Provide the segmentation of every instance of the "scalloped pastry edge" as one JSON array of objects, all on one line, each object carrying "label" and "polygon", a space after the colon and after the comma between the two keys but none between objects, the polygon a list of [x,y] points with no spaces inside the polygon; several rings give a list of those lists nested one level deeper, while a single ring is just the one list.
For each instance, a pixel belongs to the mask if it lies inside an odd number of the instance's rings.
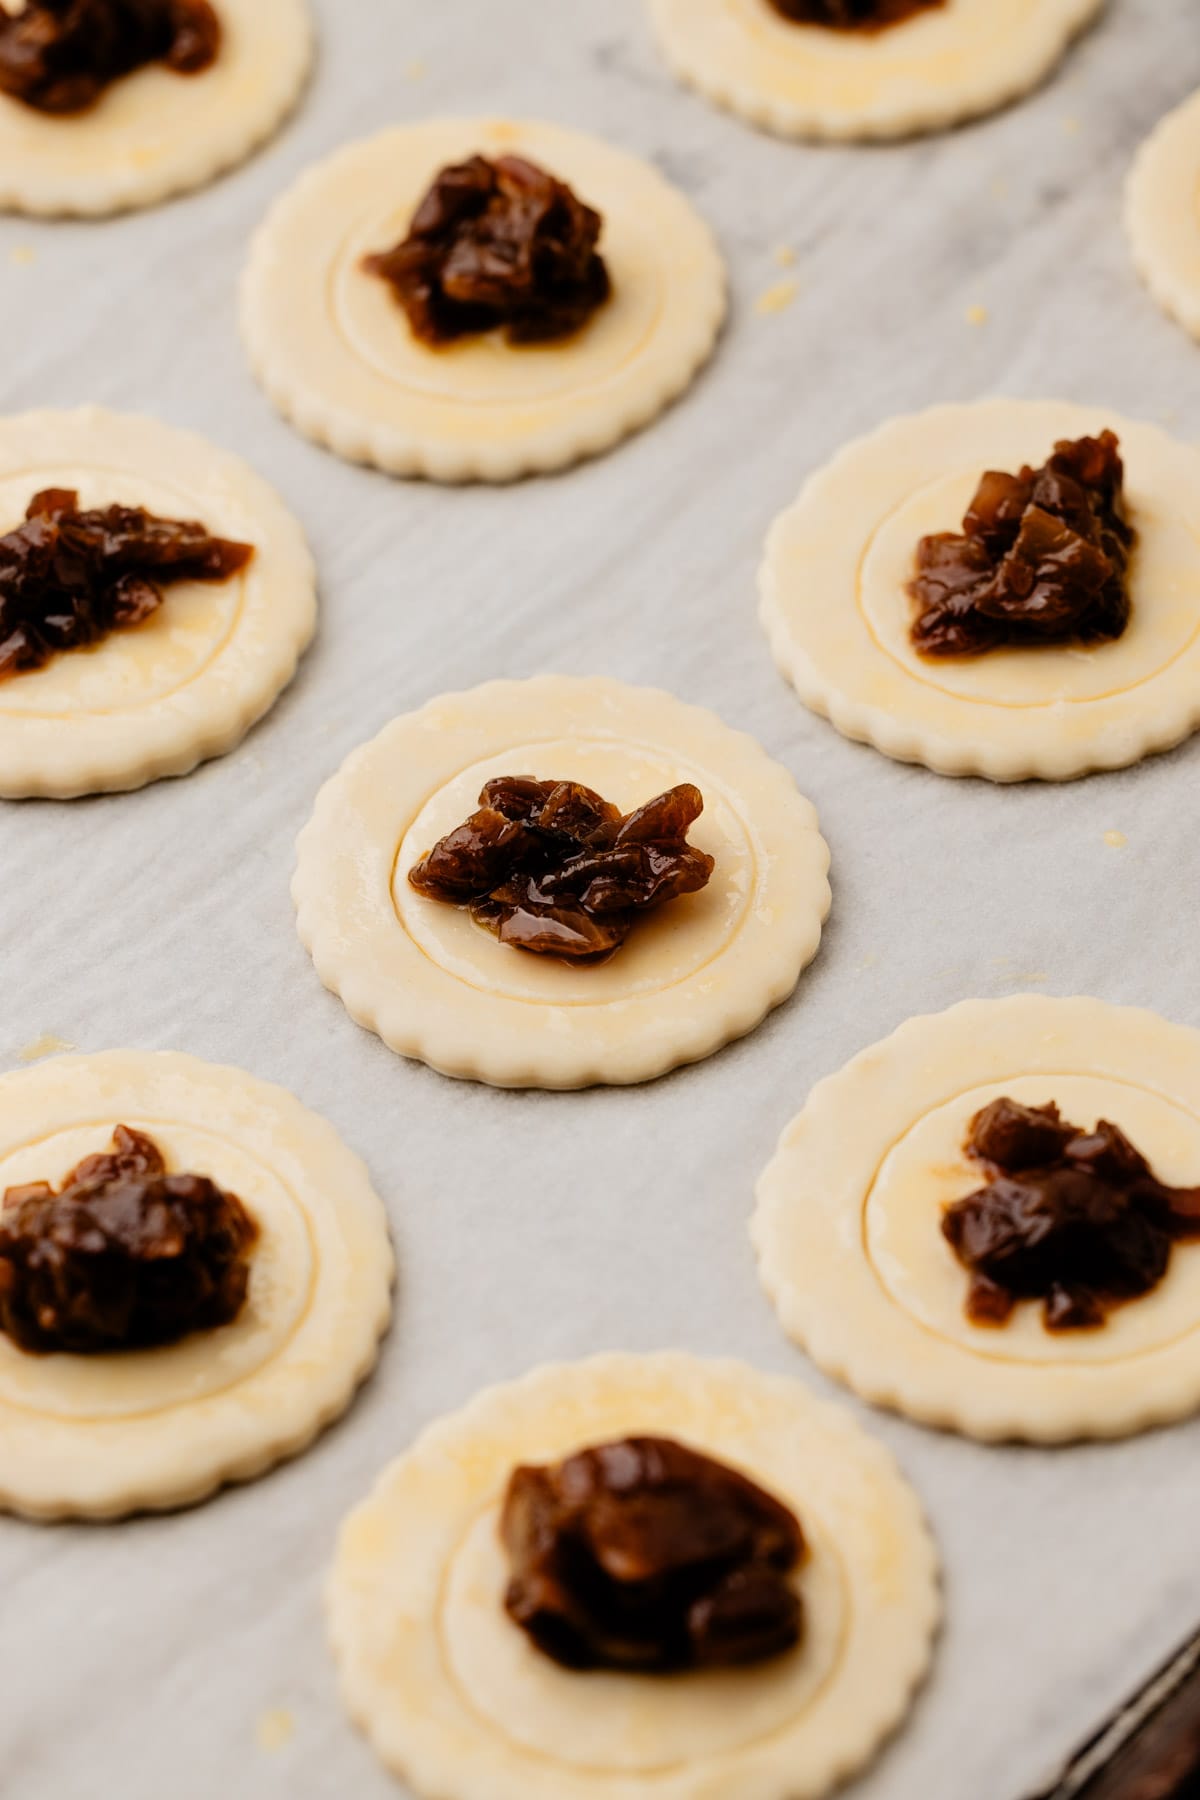
[{"label": "scalloped pastry edge", "polygon": [[[391,1323],[396,1264],[386,1212],[373,1187],[367,1167],[328,1120],[308,1108],[289,1090],[230,1065],[213,1064],[178,1052],[115,1052],[55,1057],[26,1070],[0,1075],[0,1092],[36,1076],[39,1085],[72,1068],[137,1059],[150,1072],[230,1080],[241,1092],[254,1091],[287,1128],[288,1121],[337,1163],[367,1211],[375,1213],[378,1259],[370,1268],[351,1327],[358,1345],[338,1369],[325,1362],[319,1374],[308,1381],[306,1408],[291,1407],[292,1422],[264,1418],[261,1440],[251,1448],[221,1450],[219,1419],[209,1419],[183,1457],[164,1442],[158,1472],[121,1483],[101,1480],[87,1467],[86,1438],[95,1427],[90,1421],[80,1424],[81,1451],[79,1477],[71,1492],[55,1476],[32,1478],[28,1468],[7,1473],[0,1467],[0,1510],[42,1523],[78,1520],[101,1522],[192,1507],[226,1486],[253,1481],[304,1451],[344,1414],[375,1367]],[[163,1413],[177,1433],[186,1430],[187,1405]],[[228,1392],[235,1407],[240,1387],[254,1382],[253,1374]],[[119,1437],[120,1419],[99,1428]]]},{"label": "scalloped pastry edge", "polygon": [[1013,105],[1049,79],[1071,46],[1103,12],[1108,0],[1062,0],[1062,18],[1047,22],[1042,43],[1032,46],[1027,70],[1003,80],[981,78],[972,88],[947,89],[939,96],[929,91],[919,100],[909,91],[906,99],[869,115],[796,105],[783,98],[742,83],[720,66],[700,67],[691,61],[664,24],[659,0],[649,0],[659,49],[676,79],[708,101],[760,129],[780,137],[837,143],[887,141],[942,132]]},{"label": "scalloped pastry edge", "polygon": [[[934,1392],[894,1356],[884,1365],[859,1330],[856,1340],[812,1310],[805,1285],[790,1272],[776,1242],[779,1217],[786,1203],[778,1187],[796,1152],[791,1140],[802,1124],[834,1117],[855,1067],[898,1053],[918,1060],[929,1025],[960,1022],[976,1041],[984,1041],[1000,1010],[1013,1014],[1020,1008],[1048,1016],[1082,1008],[1171,1034],[1186,1034],[1200,1051],[1200,1033],[1166,1020],[1149,1009],[1114,1005],[1085,996],[1057,997],[1033,993],[992,1000],[966,1000],[940,1013],[914,1016],[816,1084],[799,1112],[790,1120],[758,1182],[750,1235],[762,1284],[785,1332],[823,1373],[872,1406],[901,1415],[915,1423],[992,1444],[1025,1443],[1054,1447],[1085,1441],[1119,1440],[1193,1416],[1200,1407],[1200,1354],[1190,1379],[1180,1372],[1160,1390],[1118,1405],[1096,1385],[1094,1392],[1074,1395],[1069,1404],[1038,1408],[993,1396],[971,1381],[972,1358],[959,1347],[947,1343],[945,1363],[960,1366],[963,1378],[953,1399]],[[1026,1364],[1030,1389],[1057,1366]],[[894,1310],[896,1305],[879,1285],[878,1305]]]},{"label": "scalloped pastry edge", "polygon": [[[502,680],[438,696],[402,719],[416,719],[439,708],[533,689],[539,684],[585,686],[597,696],[628,694],[665,702],[751,751],[773,775],[789,806],[804,816],[803,830],[813,838],[812,893],[775,927],[769,967],[753,991],[729,996],[722,1007],[679,1028],[660,1049],[648,1043],[639,1047],[628,1034],[619,1050],[597,1046],[591,1054],[580,1050],[568,1061],[545,1046],[535,1033],[524,1047],[513,1036],[471,1049],[461,1030],[447,1026],[441,1005],[414,1018],[406,1000],[376,988],[368,958],[346,956],[339,934],[327,931],[319,918],[320,870],[317,846],[336,833],[342,783],[383,734],[356,748],[319,792],[312,816],[299,834],[292,886],[299,935],[324,986],[340,999],[349,1016],[400,1055],[423,1063],[444,1075],[498,1087],[572,1091],[588,1087],[634,1085],[655,1080],[677,1068],[707,1059],[730,1043],[753,1032],[774,1009],[786,1001],[817,954],[834,899],[829,881],[830,853],[814,807],[799,791],[789,771],[774,761],[754,738],[729,726],[714,713],[659,690],[597,677],[539,676],[522,681]],[[446,996],[453,994],[453,977],[446,976]]]},{"label": "scalloped pastry edge", "polygon": [[[421,1794],[446,1800],[509,1800],[521,1788],[492,1784],[497,1763],[509,1762],[519,1784],[524,1752],[489,1756],[487,1786],[477,1785],[478,1759],[456,1753],[454,1743],[409,1742],[402,1758],[396,1755],[394,1734],[384,1730],[356,1663],[356,1622],[352,1599],[341,1592],[339,1566],[347,1535],[359,1514],[382,1502],[395,1470],[427,1457],[453,1456],[474,1429],[492,1433],[507,1409],[544,1396],[548,1407],[561,1402],[565,1383],[627,1382],[633,1390],[646,1375],[699,1385],[743,1382],[788,1397],[855,1447],[855,1454],[873,1465],[903,1523],[910,1574],[907,1605],[911,1629],[911,1653],[906,1667],[898,1671],[893,1694],[857,1740],[848,1737],[841,1750],[799,1776],[791,1746],[752,1781],[739,1775],[738,1800],[817,1800],[861,1771],[876,1758],[907,1717],[929,1671],[943,1612],[939,1556],[922,1504],[891,1453],[841,1406],[818,1398],[792,1377],[765,1373],[733,1358],[704,1358],[680,1350],[651,1353],[603,1353],[578,1361],[541,1365],[516,1380],[487,1386],[457,1411],[435,1420],[379,1475],[369,1495],[345,1520],[323,1594],[327,1633],[338,1669],[338,1686],[346,1712],[383,1763]],[[626,1800],[653,1800],[662,1778],[615,1773],[578,1787],[579,1794],[607,1791]],[[694,1784],[673,1770],[668,1800],[680,1800]],[[694,1786],[697,1800],[716,1800],[698,1765]],[[571,1770],[563,1768],[563,1796],[576,1791]]]}]

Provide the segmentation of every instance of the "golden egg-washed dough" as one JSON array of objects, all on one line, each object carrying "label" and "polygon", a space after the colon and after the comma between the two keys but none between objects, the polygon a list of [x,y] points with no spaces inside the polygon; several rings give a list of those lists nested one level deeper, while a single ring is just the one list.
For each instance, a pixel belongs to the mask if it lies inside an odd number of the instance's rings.
[{"label": "golden egg-washed dough", "polygon": [[[738,1800],[814,1800],[864,1765],[903,1718],[927,1667],[940,1609],[935,1552],[916,1499],[887,1454],[846,1415],[814,1399],[802,1385],[734,1363],[665,1354],[613,1356],[537,1370],[520,1382],[486,1391],[462,1412],[432,1427],[389,1469],[343,1528],[326,1596],[345,1705],[385,1763],[429,1800]],[[554,1461],[589,1445],[640,1434],[668,1435],[739,1470],[796,1511],[812,1550],[799,1576],[806,1612],[805,1636],[797,1652],[760,1665],[667,1677],[568,1673],[536,1650],[502,1610],[507,1564],[497,1537],[498,1512],[510,1474],[518,1463]]]},{"label": "golden egg-washed dough", "polygon": [[1006,105],[1036,87],[1058,63],[1072,39],[1101,12],[1105,0],[953,0],[879,33],[847,32],[789,21],[765,0],[650,0],[651,14],[664,55],[677,75],[711,100],[759,126],[785,136],[824,139],[886,139],[939,130]]}]

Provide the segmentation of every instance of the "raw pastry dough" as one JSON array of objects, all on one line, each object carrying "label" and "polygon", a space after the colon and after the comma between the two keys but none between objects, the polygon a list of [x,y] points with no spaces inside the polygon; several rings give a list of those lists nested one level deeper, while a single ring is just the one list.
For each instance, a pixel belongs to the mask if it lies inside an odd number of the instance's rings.
[{"label": "raw pastry dough", "polygon": [[890,138],[941,129],[1008,104],[1038,85],[1056,65],[1070,42],[1101,11],[1105,0],[957,0],[874,35],[790,23],[765,0],[650,0],[651,13],[663,51],[675,73],[710,99],[762,127],[787,136],[838,139]]},{"label": "raw pastry dough", "polygon": [[150,205],[202,185],[244,159],[278,128],[299,98],[312,60],[313,34],[306,0],[215,0],[224,27],[221,54],[209,70],[185,77],[153,64],[111,85],[94,108],[73,117],[49,117],[0,94],[0,209],[43,215],[102,215]]},{"label": "raw pastry dough", "polygon": [[[301,934],[324,984],[340,996],[351,1016],[397,1050],[449,1074],[501,1085],[564,1088],[643,1081],[707,1055],[751,1029],[790,993],[817,948],[829,908],[828,855],[812,806],[753,740],[665,694],[605,680],[544,677],[447,695],[396,721],[352,755],[319,796],[313,818],[302,833],[293,888]],[[627,811],[682,781],[700,786],[706,806],[690,840],[718,860],[705,891],[681,898],[642,921],[616,957],[600,967],[577,968],[502,945],[463,910],[419,895],[406,873],[437,840],[469,816],[487,779],[504,774],[578,780]]]},{"label": "raw pastry dough", "polygon": [[1200,339],[1200,95],[1199,91],[1161,123],[1139,153],[1128,184],[1126,208],[1127,227],[1137,268],[1158,303],[1192,334]]},{"label": "raw pastry dough", "polygon": [[1129,1134],[1162,1180],[1174,1184],[1200,1183],[1200,1033],[1144,1012],[1090,1000],[1027,995],[999,1001],[968,1002],[938,1016],[915,1018],[815,1088],[760,1183],[753,1233],[763,1281],[786,1327],[819,1366],[869,1400],[918,1420],[983,1438],[1057,1442],[1086,1437],[1117,1437],[1183,1417],[1200,1407],[1200,1247],[1177,1246],[1166,1279],[1150,1294],[1114,1310],[1100,1330],[1056,1335],[1046,1332],[1037,1303],[1024,1303],[1004,1328],[973,1325],[964,1311],[969,1279],[939,1231],[943,1207],[982,1186],[984,1178],[962,1149],[973,1113],[1003,1094],[1030,1105],[1056,1101],[1066,1117],[1088,1129],[1104,1116]]},{"label": "raw pastry dough", "polygon": [[[1152,426],[1123,419],[1111,411],[1065,403],[992,400],[899,418],[849,446],[812,479],[771,530],[761,581],[761,616],[777,662],[804,702],[843,732],[894,757],[952,775],[982,775],[997,781],[1074,778],[1093,770],[1122,767],[1179,743],[1200,725],[1200,534],[1195,497],[1200,488],[1200,452]],[[957,530],[979,478],[988,468],[1014,472],[1024,463],[1040,466],[1056,440],[1097,433],[1107,426],[1120,434],[1129,512],[1139,536],[1129,571],[1135,616],[1122,639],[1090,648],[1001,649],[976,658],[935,660],[918,656],[908,638],[913,609],[906,591],[922,534]]]},{"label": "raw pastry dough", "polygon": [[164,1151],[170,1171],[204,1173],[242,1198],[260,1227],[246,1305],[234,1324],[159,1349],[98,1356],[29,1355],[0,1333],[0,1506],[36,1518],[108,1518],[195,1503],[227,1481],[251,1479],[306,1447],[346,1406],[374,1363],[389,1317],[394,1263],[385,1213],[364,1167],[328,1125],[284,1091],[241,1073],[176,1054],[118,1053],[64,1057],[0,1078],[0,1190],[37,1180],[59,1181],[84,1156],[108,1147],[116,1123],[146,1131]]},{"label": "raw pastry dough", "polygon": [[[483,1393],[463,1412],[434,1426],[389,1469],[343,1529],[326,1599],[346,1706],[386,1764],[424,1794],[443,1800],[775,1800],[813,1800],[864,1765],[903,1717],[928,1664],[939,1611],[936,1557],[916,1499],[885,1452],[842,1413],[813,1399],[801,1385],[736,1364],[667,1354],[610,1356],[536,1371],[522,1381]],[[518,1462],[553,1460],[589,1444],[642,1433],[670,1435],[743,1471],[795,1510],[814,1550],[802,1573],[808,1634],[797,1653],[756,1667],[663,1677],[568,1673],[538,1653],[502,1610],[506,1567],[495,1529],[507,1479]]]},{"label": "raw pastry dough", "polygon": [[[607,449],[658,414],[687,387],[714,347],[726,307],[725,271],[711,232],[686,199],[648,164],[593,137],[548,124],[499,120],[437,120],[394,129],[344,149],[306,174],[272,211],[256,239],[242,290],[242,331],[252,364],[271,399],[299,430],[349,459],[370,462],[390,472],[448,481],[505,480],[566,465]],[[581,332],[561,342],[513,347],[497,332],[434,349],[416,340],[390,287],[360,267],[364,254],[396,243],[437,171],[474,153],[525,155],[565,181],[605,218],[600,247],[613,279],[614,295]]]},{"label": "raw pastry dough", "polygon": [[255,544],[257,554],[243,572],[224,584],[187,583],[168,587],[163,607],[141,626],[113,633],[90,649],[68,651],[37,670],[0,681],[0,795],[64,797],[135,788],[162,776],[182,774],[233,747],[287,686],[316,625],[315,571],[302,532],[273,490],[238,458],[154,420],[89,408],[71,412],[37,412],[0,420],[0,534],[16,527],[35,491],[54,486],[78,489],[84,508],[125,502],[178,518],[199,518],[216,534]]}]

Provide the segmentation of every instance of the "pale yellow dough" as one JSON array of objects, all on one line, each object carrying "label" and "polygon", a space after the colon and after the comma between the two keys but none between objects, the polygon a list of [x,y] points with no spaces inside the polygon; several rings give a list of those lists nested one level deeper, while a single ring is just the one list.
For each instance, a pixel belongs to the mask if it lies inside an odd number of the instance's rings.
[{"label": "pale yellow dough", "polygon": [[226,1482],[251,1479],[304,1448],[343,1411],[376,1361],[378,1344],[389,1323],[394,1262],[386,1216],[363,1165],[329,1126],[281,1088],[182,1055],[114,1052],[61,1058],[0,1078],[0,1190],[36,1181],[59,1183],[84,1156],[108,1149],[118,1123],[149,1134],[163,1151],[170,1173],[203,1173],[241,1198],[259,1225],[247,1302],[233,1324],[159,1349],[98,1356],[29,1355],[0,1332],[0,1506],[35,1518],[110,1518],[198,1502]]},{"label": "pale yellow dough", "polygon": [[170,518],[199,519],[215,534],[255,545],[256,555],[241,574],[224,583],[182,583],[166,587],[164,605],[141,626],[113,633],[93,647],[59,654],[43,667],[0,681],[0,796],[66,797],[136,788],[162,776],[179,775],[232,748],[286,687],[316,626],[315,570],[301,530],[273,490],[241,460],[194,436],[145,418],[88,408],[72,412],[36,412],[0,420],[0,534],[16,528],[35,492],[48,487],[77,488],[83,508],[119,503],[145,507]]},{"label": "pale yellow dough", "polygon": [[[607,449],[651,420],[686,388],[713,350],[726,309],[726,272],[711,233],[687,199],[648,164],[598,139],[558,126],[526,121],[453,118],[400,127],[343,149],[308,173],[272,210],[255,241],[242,289],[242,335],[255,371],[275,404],[299,430],[348,459],[373,463],[390,472],[445,481],[504,480],[561,467]],[[416,339],[390,286],[361,268],[364,255],[389,248],[405,235],[416,207],[441,167],[474,155],[522,154],[566,182],[605,218],[600,247],[612,273],[613,297],[569,340],[512,347],[498,331],[434,349]]]},{"label": "pale yellow dough", "polygon": [[711,100],[759,126],[786,136],[822,139],[881,139],[939,130],[1006,105],[1036,87],[1056,65],[1073,38],[1101,12],[1105,0],[954,0],[877,34],[852,33],[789,21],[765,0],[650,0],[651,14],[663,52],[675,73]]},{"label": "pale yellow dough", "polygon": [[[668,695],[603,679],[539,678],[447,695],[396,721],[352,756],[322,791],[300,841],[293,889],[300,932],[324,984],[340,996],[350,1015],[398,1051],[448,1074],[501,1085],[558,1088],[643,1081],[703,1057],[751,1029],[791,992],[817,949],[829,906],[828,855],[812,806],[754,741]],[[407,882],[408,871],[437,841],[472,814],[485,781],[504,774],[578,780],[627,811],[682,781],[699,786],[706,805],[690,839],[717,859],[706,890],[673,902],[642,921],[614,959],[600,967],[578,969],[501,944],[462,909],[420,896]]]},{"label": "pale yellow dough", "polygon": [[[996,781],[1071,779],[1095,770],[1121,767],[1178,744],[1200,725],[1200,452],[1151,425],[1125,420],[1111,410],[1064,403],[996,399],[899,418],[846,448],[814,477],[771,530],[761,577],[761,617],[777,662],[804,702],[848,737],[868,743],[892,757],[950,775],[981,775]],[[922,535],[961,529],[963,515],[982,473],[1044,463],[1055,442],[1105,430],[1118,432],[1125,461],[1128,511],[1139,537],[1129,569],[1134,618],[1120,640],[1088,648],[1003,649],[972,658],[938,660],[919,656],[908,638],[914,607],[906,591]]]},{"label": "pale yellow dough", "polygon": [[1136,267],[1158,303],[1194,336],[1200,339],[1200,95],[1199,91],[1161,123],[1139,152],[1126,189],[1126,222]]},{"label": "pale yellow dough", "polygon": [[208,71],[184,77],[154,64],[114,83],[88,112],[68,117],[48,116],[0,94],[0,209],[43,215],[103,215],[147,206],[203,185],[245,158],[276,130],[299,98],[312,60],[313,35],[307,0],[215,0],[225,30],[220,55]]},{"label": "pale yellow dough", "polygon": [[[666,1354],[605,1356],[582,1364],[542,1368],[515,1384],[486,1391],[461,1413],[430,1428],[389,1470],[343,1528],[326,1600],[345,1704],[387,1766],[435,1800],[743,1800],[814,1800],[864,1765],[903,1717],[928,1664],[939,1612],[936,1556],[917,1501],[886,1453],[848,1418],[792,1382],[733,1363]],[[664,1677],[569,1673],[539,1654],[502,1610],[507,1561],[497,1538],[498,1513],[508,1479],[517,1463],[553,1461],[591,1444],[637,1434],[669,1435],[742,1471],[796,1511],[813,1550],[799,1578],[806,1609],[806,1636],[797,1653],[756,1667]]]},{"label": "pale yellow dough", "polygon": [[1160,1178],[1171,1185],[1200,1185],[1200,1033],[1147,1013],[1090,1000],[1028,995],[962,1004],[941,1015],[914,1019],[815,1088],[760,1182],[753,1232],[762,1278],[786,1328],[823,1370],[869,1400],[918,1420],[987,1440],[1022,1439],[1051,1443],[1089,1437],[1118,1437],[1184,1417],[1200,1407],[1200,1247],[1176,1247],[1167,1277],[1154,1292],[1112,1312],[1101,1330],[1049,1334],[1036,1303],[1023,1303],[1005,1328],[976,1326],[965,1314],[969,1278],[940,1233],[943,1209],[981,1187],[983,1177],[962,1149],[972,1115],[1001,1095],[1035,1106],[1055,1101],[1065,1117],[1087,1130],[1106,1117],[1129,1135]]}]

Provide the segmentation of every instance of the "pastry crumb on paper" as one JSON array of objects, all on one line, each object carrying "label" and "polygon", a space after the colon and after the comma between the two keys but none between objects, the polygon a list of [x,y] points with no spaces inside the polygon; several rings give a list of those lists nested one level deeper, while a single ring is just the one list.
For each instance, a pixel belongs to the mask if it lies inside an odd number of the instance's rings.
[{"label": "pastry crumb on paper", "polygon": [[277,1707],[260,1714],[256,1727],[256,1741],[260,1750],[270,1754],[278,1753],[290,1743],[295,1734],[295,1717],[287,1707]]},{"label": "pastry crumb on paper", "polygon": [[71,1052],[77,1048],[75,1044],[51,1033],[44,1033],[18,1051],[19,1059],[22,1063],[29,1064],[60,1054]]},{"label": "pastry crumb on paper", "polygon": [[756,311],[761,317],[780,313],[786,310],[793,304],[799,293],[799,283],[793,277],[775,283],[761,294],[756,304]]}]

